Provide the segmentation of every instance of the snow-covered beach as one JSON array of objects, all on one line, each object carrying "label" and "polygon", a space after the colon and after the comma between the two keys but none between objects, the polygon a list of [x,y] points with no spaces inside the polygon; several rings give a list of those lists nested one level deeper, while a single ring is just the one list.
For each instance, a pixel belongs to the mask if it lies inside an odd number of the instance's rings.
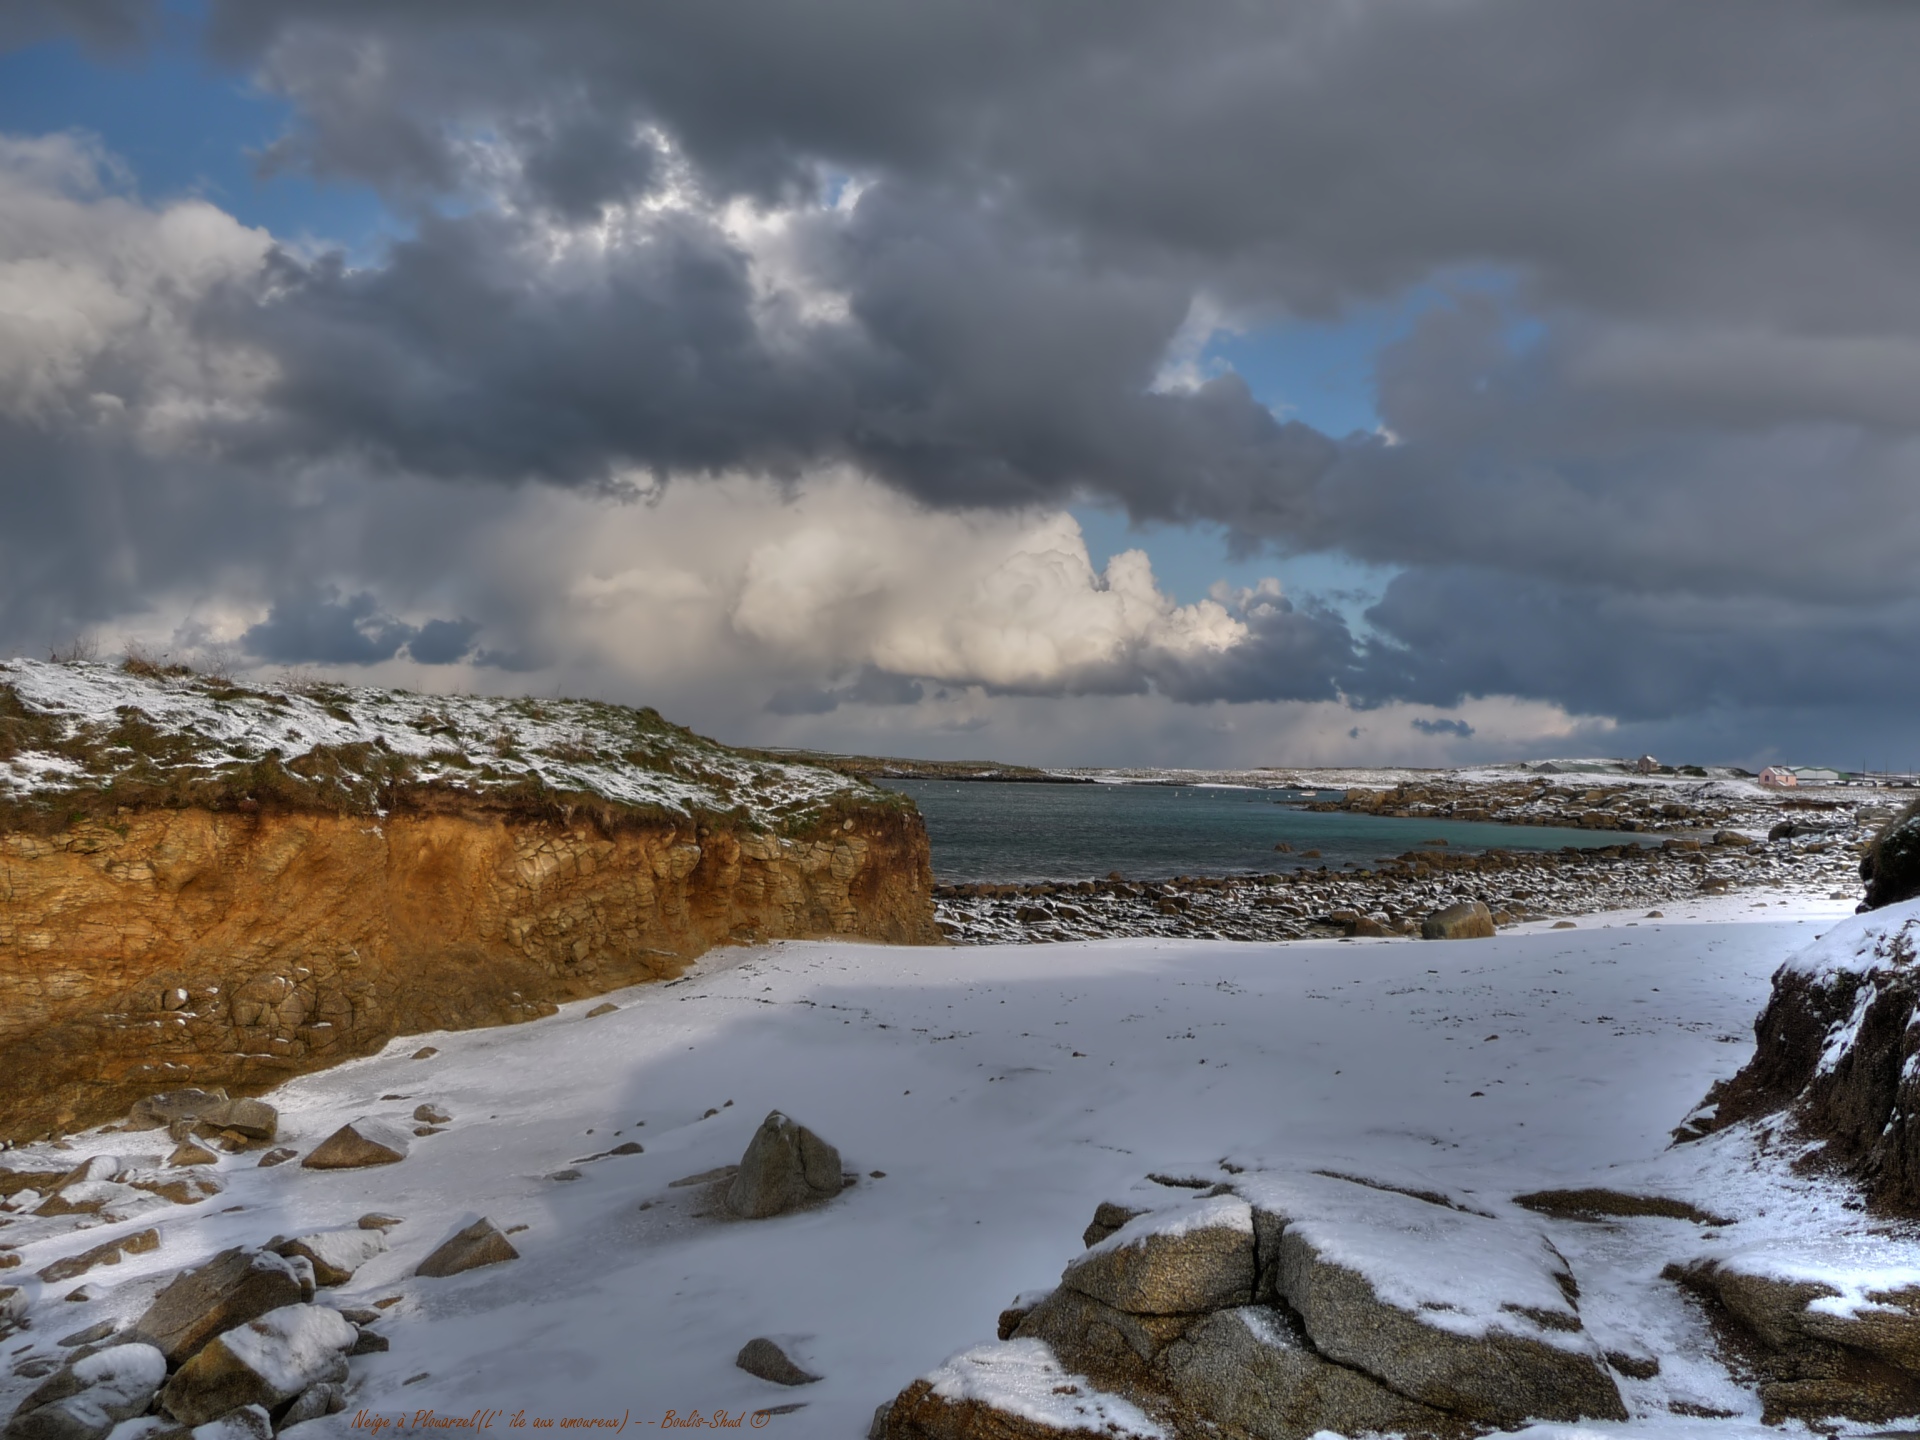
[{"label": "snow-covered beach", "polygon": [[[1864,1233],[1831,1190],[1748,1167],[1741,1131],[1669,1152],[1668,1131],[1752,1053],[1752,1022],[1775,968],[1854,907],[1798,894],[1764,905],[1738,893],[1671,906],[1662,920],[1616,912],[1567,931],[1522,924],[1485,941],[1327,940],[1268,945],[1146,940],[951,949],[812,942],[714,951],[684,980],[612,994],[617,1010],[589,1018],[590,1001],[529,1025],[395,1040],[381,1055],[293,1081],[274,1093],[284,1143],[304,1150],[359,1115],[404,1119],[426,1102],[454,1117],[395,1166],[329,1173],[223,1158],[224,1195],[194,1207],[155,1204],[96,1229],[10,1215],[0,1245],[16,1246],[31,1328],[10,1338],[0,1409],[11,1409],[62,1336],[141,1312],[161,1279],[228,1246],[348,1224],[369,1210],[403,1217],[390,1245],[334,1295],[343,1308],[399,1296],[380,1324],[392,1350],[355,1359],[349,1409],[312,1425],[345,1434],[358,1416],[605,1416],[658,1431],[666,1418],[795,1408],[760,1418],[769,1434],[863,1435],[875,1406],[958,1350],[993,1336],[995,1314],[1018,1294],[1054,1284],[1096,1204],[1162,1177],[1223,1178],[1221,1166],[1334,1170],[1458,1195],[1493,1214],[1521,1216],[1514,1195],[1597,1184],[1719,1201],[1744,1217],[1703,1240],[1681,1221],[1645,1220],[1620,1228],[1535,1216],[1581,1275],[1585,1324],[1601,1343],[1659,1350],[1659,1375],[1620,1383],[1632,1420],[1581,1425],[1582,1433],[1733,1435],[1759,1429],[1759,1405],[1714,1356],[1704,1320],[1659,1271],[1673,1245],[1732,1250],[1839,1224]],[[704,1189],[671,1183],[732,1163],[772,1109],[788,1112],[835,1144],[860,1181],[823,1208],[751,1223],[699,1216]],[[412,1275],[430,1249],[480,1215],[509,1230],[523,1258],[445,1281]],[[161,1247],[87,1277],[81,1302],[32,1277],[58,1257],[155,1225]],[[734,1356],[754,1336],[788,1337],[823,1380],[788,1390],[735,1369]],[[87,1133],[61,1158],[150,1152],[153,1134]],[[8,1158],[44,1165],[37,1145]]]}]

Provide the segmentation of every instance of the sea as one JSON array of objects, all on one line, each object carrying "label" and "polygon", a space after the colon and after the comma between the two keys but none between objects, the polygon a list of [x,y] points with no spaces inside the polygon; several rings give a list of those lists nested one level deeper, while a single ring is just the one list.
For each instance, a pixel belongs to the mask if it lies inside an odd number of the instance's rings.
[{"label": "sea", "polygon": [[1273,873],[1301,868],[1370,866],[1410,850],[1444,844],[1452,851],[1537,850],[1657,842],[1661,838],[1565,828],[1399,818],[1306,810],[1305,803],[1339,796],[1329,792],[1193,785],[887,780],[884,784],[913,798],[928,825],[935,881],[942,884],[1068,881],[1119,875],[1135,880]]}]

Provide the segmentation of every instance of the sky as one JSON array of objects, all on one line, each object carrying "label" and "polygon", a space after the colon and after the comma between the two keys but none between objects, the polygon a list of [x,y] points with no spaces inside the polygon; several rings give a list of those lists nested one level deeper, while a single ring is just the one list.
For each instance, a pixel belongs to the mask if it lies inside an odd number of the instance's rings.
[{"label": "sky", "polygon": [[575,1],[540,7],[484,0],[7,0],[0,4],[0,653],[133,649],[270,677],[285,672],[438,690],[579,695],[646,704],[729,742],[1060,764],[1416,764],[1649,752],[1674,763],[1920,765],[1920,291],[1913,8],[1888,1],[1472,1],[926,0]]}]

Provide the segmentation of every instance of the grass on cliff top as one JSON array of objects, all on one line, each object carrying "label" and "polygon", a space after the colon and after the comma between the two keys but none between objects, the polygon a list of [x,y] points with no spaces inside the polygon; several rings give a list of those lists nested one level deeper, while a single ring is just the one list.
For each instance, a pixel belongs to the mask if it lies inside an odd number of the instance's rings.
[{"label": "grass on cliff top", "polygon": [[911,810],[905,799],[821,766],[730,749],[665,720],[657,712],[591,701],[440,696],[320,683],[251,685],[136,660],[121,664],[0,661],[0,829],[46,833],[126,808],[270,809],[372,815],[401,810],[486,810],[562,820],[585,811],[603,825],[688,818],[792,835],[857,810]]}]

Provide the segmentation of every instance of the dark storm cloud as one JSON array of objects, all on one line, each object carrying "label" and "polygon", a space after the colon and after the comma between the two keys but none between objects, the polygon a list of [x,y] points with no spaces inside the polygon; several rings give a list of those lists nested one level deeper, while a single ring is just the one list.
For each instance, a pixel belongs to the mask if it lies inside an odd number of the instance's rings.
[{"label": "dark storm cloud", "polygon": [[910,705],[919,703],[925,696],[924,686],[917,680],[868,666],[852,682],[836,687],[791,687],[777,691],[764,708],[770,713],[784,716],[826,714],[848,703],[871,705]]},{"label": "dark storm cloud", "polygon": [[[1903,704],[1920,578],[1920,183],[1920,93],[1910,74],[1920,10],[1892,4],[1634,0],[1300,3],[954,0],[522,5],[504,0],[214,0],[208,43],[292,103],[293,122],[267,163],[378,185],[417,226],[368,267],[279,254],[259,284],[229,284],[195,316],[196,333],[263,361],[265,395],[198,424],[209,488],[319,465],[368,463],[390,475],[604,487],[742,468],[784,477],[844,461],[938,507],[1007,507],[1112,498],[1138,520],[1219,523],[1241,547],[1340,552],[1403,570],[1371,613],[1368,639],[1312,605],[1247,612],[1248,639],[1213,658],[1145,662],[1110,681],[1192,700],[1350,696],[1363,705],[1511,693],[1638,721],[1772,703]],[[1155,384],[1197,297],[1242,322],[1314,317],[1449,284],[1459,290],[1380,357],[1379,409],[1390,437],[1333,437],[1269,413],[1236,375]],[[827,197],[851,175],[858,202],[794,219],[783,258],[828,305],[768,294],[721,206]],[[92,452],[35,431],[48,465],[9,456],[0,506],[46,517],[81,510]],[[338,597],[257,627],[261,646],[401,648],[378,616]],[[154,539],[135,519],[80,564],[108,595],[147,594]],[[102,3],[18,12],[109,40],[139,13]],[[238,523],[176,537],[184,554],[218,553]],[[829,685],[790,692],[800,708],[860,697]],[[136,518],[136,486],[99,479]],[[672,192],[674,207],[621,209]],[[8,593],[9,615],[44,603]]]},{"label": "dark storm cloud", "polygon": [[1467,722],[1455,719],[1416,717],[1409,722],[1412,729],[1428,736],[1445,735],[1461,738],[1470,738],[1475,732],[1474,727]]},{"label": "dark storm cloud", "polygon": [[264,660],[291,663],[370,665],[394,657],[417,631],[380,610],[377,598],[367,592],[344,598],[332,592],[275,601],[266,620],[249,628],[241,637],[241,645],[250,654]]}]

